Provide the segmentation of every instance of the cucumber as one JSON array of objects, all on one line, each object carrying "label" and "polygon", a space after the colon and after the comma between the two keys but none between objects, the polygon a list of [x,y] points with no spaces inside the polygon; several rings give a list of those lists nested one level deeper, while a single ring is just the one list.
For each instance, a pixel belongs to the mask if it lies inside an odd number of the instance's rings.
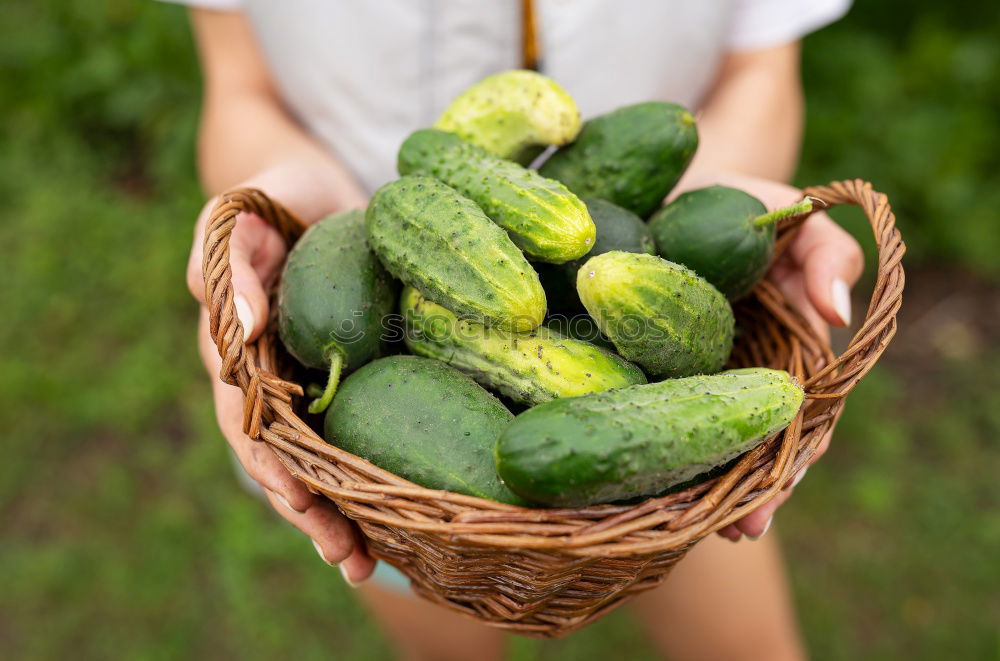
[{"label": "cucumber", "polygon": [[734,315],[726,298],[715,288],[688,268],[652,255],[613,251],[588,259],[579,272],[577,286],[582,302],[601,330],[614,344],[622,356],[638,364],[649,374],[664,377],[679,377],[716,372],[722,368],[731,352],[735,327]]},{"label": "cucumber", "polygon": [[516,402],[532,405],[558,398],[575,396],[647,382],[641,370],[617,355],[589,343],[569,338],[544,326],[526,333],[512,333],[461,320],[444,308],[427,300],[414,288],[406,287],[401,295],[400,306],[406,327],[405,339],[407,347],[416,355],[438,359],[470,375],[482,385],[496,390]]},{"label": "cucumber", "polygon": [[545,289],[550,309],[569,313],[583,311],[583,307],[576,290],[577,275],[580,268],[587,259],[614,250],[629,252],[652,254],[656,253],[653,237],[649,228],[643,220],[633,213],[612,203],[596,198],[586,198],[584,201],[596,227],[596,235],[593,247],[585,258],[573,260],[544,273],[539,268],[539,274]]},{"label": "cucumber", "polygon": [[329,374],[326,387],[322,395],[310,405],[309,410],[315,414],[324,410],[332,398],[341,374],[357,368],[383,353],[385,346],[382,331],[383,318],[393,312],[398,288],[368,247],[364,211],[350,210],[327,217],[308,228],[288,255],[278,289],[278,327],[280,338],[290,354],[306,367],[327,370]]},{"label": "cucumber", "polygon": [[439,361],[413,356],[392,356],[369,363],[345,380],[325,416],[324,435],[329,443],[363,458],[380,467],[426,488],[439,489],[514,504],[525,502],[503,485],[496,474],[492,453],[497,436],[512,418],[511,413],[493,396],[467,376]]},{"label": "cucumber", "polygon": [[585,123],[576,141],[554,153],[538,170],[543,176],[559,180],[579,196],[601,198],[625,208],[645,218],[658,207],[689,165],[697,147],[698,137],[694,119],[688,111],[675,104],[654,101],[623,107]]},{"label": "cucumber", "polygon": [[495,451],[498,474],[511,489],[529,500],[551,506],[581,506],[655,495],[730,461],[791,423],[803,400],[803,392],[785,371],[757,368],[733,370],[716,375],[688,377],[575,398],[556,400],[522,412],[500,435]]},{"label": "cucumber", "polygon": [[584,256],[593,246],[596,228],[584,203],[560,183],[543,177],[536,172],[494,155],[477,146],[465,142],[455,134],[433,129],[421,129],[410,135],[401,146],[398,156],[398,170],[401,175],[420,174],[432,176],[450,186],[476,203],[492,220],[505,229],[513,242],[528,256],[538,261],[561,263]]},{"label": "cucumber", "polygon": [[807,198],[796,204],[768,213],[766,207],[756,198],[740,190],[717,185],[684,193],[652,216],[649,223],[660,255],[667,259],[687,266],[706,279],[731,300],[744,296],[767,271],[773,254],[775,239],[775,223],[784,218],[812,211],[812,198]]},{"label": "cucumber", "polygon": [[513,70],[486,77],[454,99],[435,124],[435,128],[456,133],[465,140],[501,157],[527,164],[548,145],[562,145],[571,142],[579,133],[581,125],[580,114],[574,101],[561,87],[548,77],[532,71]]},{"label": "cucumber", "polygon": [[546,308],[545,295],[537,275],[504,231],[490,220],[477,205],[443,183],[427,176],[407,176],[381,187],[373,196],[366,213],[369,243],[389,272],[405,283],[416,287],[431,300],[447,308],[462,318],[510,330],[526,331],[537,327],[543,320]]}]

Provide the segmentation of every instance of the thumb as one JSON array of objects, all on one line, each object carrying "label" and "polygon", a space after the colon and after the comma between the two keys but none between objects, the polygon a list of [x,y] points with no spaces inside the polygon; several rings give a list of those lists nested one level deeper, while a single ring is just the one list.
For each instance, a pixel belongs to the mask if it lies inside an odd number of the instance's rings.
[{"label": "thumb", "polygon": [[858,279],[863,269],[863,255],[856,241],[844,230],[824,214],[817,214],[806,222],[790,248],[793,258],[799,265],[804,275],[806,293],[810,301],[820,315],[831,325],[846,326],[851,323],[850,289]]},{"label": "thumb", "polygon": [[286,251],[283,241],[277,231],[254,214],[243,213],[239,216],[230,241],[230,264],[236,314],[242,326],[244,340],[249,341],[258,337],[266,325],[269,315],[268,291],[277,276]]},{"label": "thumb", "polygon": [[262,330],[263,324],[259,321],[267,319],[269,307],[267,299],[260,281],[256,274],[247,262],[231,257],[232,279],[234,294],[234,304],[236,315],[242,327],[244,343],[257,337]]}]

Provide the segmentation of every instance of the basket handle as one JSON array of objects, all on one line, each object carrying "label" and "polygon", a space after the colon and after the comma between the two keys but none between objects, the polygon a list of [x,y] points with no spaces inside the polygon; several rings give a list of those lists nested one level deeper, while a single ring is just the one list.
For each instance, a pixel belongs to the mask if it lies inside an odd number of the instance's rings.
[{"label": "basket handle", "polygon": [[818,198],[828,206],[855,205],[862,208],[873,230],[878,256],[876,282],[864,321],[843,353],[803,384],[810,399],[839,399],[845,397],[870,370],[884,351],[897,329],[896,316],[901,304],[905,278],[901,261],[905,251],[905,245],[896,226],[896,220],[886,195],[873,190],[872,185],[866,181],[855,179],[806,188],[804,194]]},{"label": "basket handle", "polygon": [[254,359],[255,347],[247,346],[243,340],[243,327],[235,311],[229,246],[232,232],[236,225],[238,215],[243,212],[254,213],[276,229],[290,248],[308,225],[279,203],[273,200],[261,190],[253,188],[234,188],[220,195],[206,223],[202,267],[210,324],[209,329],[222,361],[219,377],[223,382],[240,387],[245,396],[244,421],[244,433],[255,439],[259,438],[261,416],[270,417],[265,412],[264,399],[269,396],[288,401],[290,394],[301,394],[301,388],[294,383],[286,382],[259,368]]}]

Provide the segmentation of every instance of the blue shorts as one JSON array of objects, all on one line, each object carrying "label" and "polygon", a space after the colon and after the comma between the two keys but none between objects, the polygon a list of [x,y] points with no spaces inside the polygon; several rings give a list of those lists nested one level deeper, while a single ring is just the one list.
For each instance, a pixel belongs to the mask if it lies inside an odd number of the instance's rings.
[{"label": "blue shorts", "polygon": [[412,590],[410,584],[410,579],[392,565],[383,561],[379,561],[373,574],[370,580],[376,581],[381,587],[387,588],[397,592],[408,594],[412,594]]}]

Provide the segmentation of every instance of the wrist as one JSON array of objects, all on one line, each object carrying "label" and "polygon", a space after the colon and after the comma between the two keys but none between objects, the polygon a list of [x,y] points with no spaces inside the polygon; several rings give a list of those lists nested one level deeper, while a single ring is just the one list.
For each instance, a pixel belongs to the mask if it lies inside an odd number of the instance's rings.
[{"label": "wrist", "polygon": [[707,164],[695,168],[696,162],[685,174],[668,196],[665,202],[670,202],[682,193],[714,185],[726,186],[742,190],[760,199],[770,209],[790,205],[800,200],[802,195],[800,190],[788,184],[743,173],[735,170],[717,167]]},{"label": "wrist", "polygon": [[325,163],[308,160],[290,160],[269,166],[242,182],[239,186],[258,188],[307,223],[312,223],[329,214],[352,208],[364,208],[367,204],[367,197],[355,181],[340,169]]}]

